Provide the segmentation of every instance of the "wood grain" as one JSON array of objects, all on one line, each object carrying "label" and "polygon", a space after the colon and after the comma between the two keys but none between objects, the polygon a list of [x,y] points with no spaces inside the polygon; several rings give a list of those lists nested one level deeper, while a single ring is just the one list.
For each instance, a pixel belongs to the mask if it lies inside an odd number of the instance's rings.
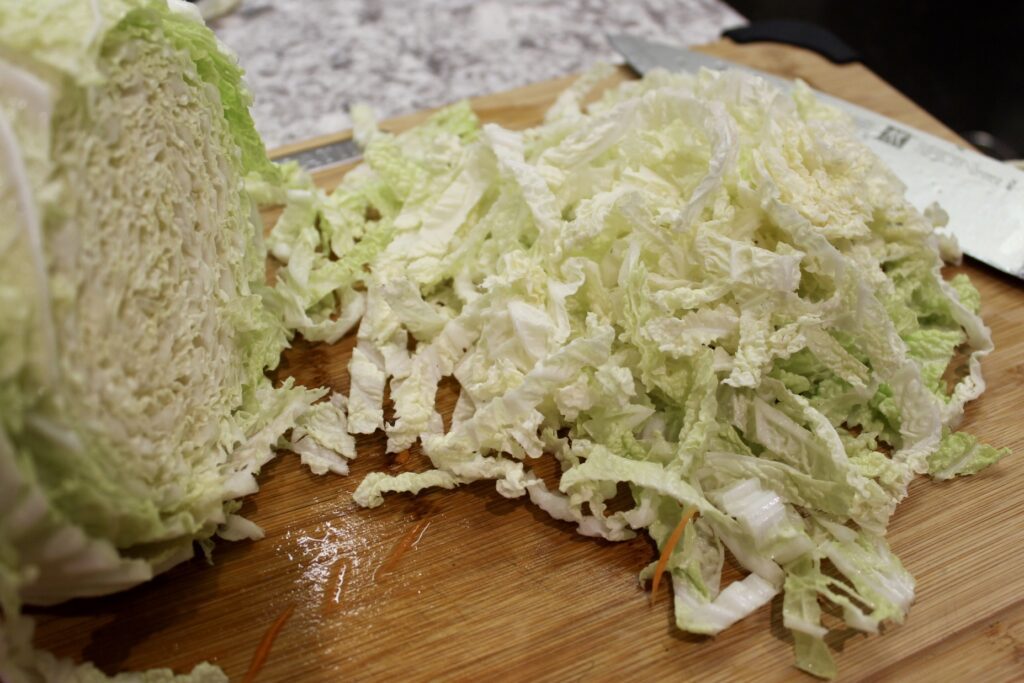
[{"label": "wood grain", "polygon": [[[384,455],[382,437],[360,438],[358,459],[349,478],[312,476],[287,454],[266,467],[260,492],[247,500],[242,512],[265,528],[268,537],[257,543],[219,543],[211,567],[199,558],[129,593],[38,610],[38,644],[63,655],[93,660],[106,671],[166,666],[185,671],[201,660],[213,660],[239,681],[267,628],[286,608],[295,607],[257,680],[266,681],[539,679],[544,680],[675,679],[708,681],[813,679],[793,668],[790,638],[781,626],[780,599],[715,638],[693,637],[674,630],[667,590],[651,607],[635,573],[656,555],[644,539],[615,544],[585,539],[526,504],[501,498],[487,483],[418,497],[394,496],[376,510],[359,510],[350,497],[364,473],[383,468],[400,471],[421,465],[415,454],[406,460]],[[836,649],[841,680],[1018,680],[1024,676],[1024,522],[1018,513],[1024,503],[1024,468],[1016,456],[975,477],[941,484],[918,479],[891,524],[890,543],[919,581],[917,599],[906,624],[889,626],[883,636],[835,632],[828,641]],[[983,311],[998,347],[985,363],[989,392],[969,407],[963,427],[994,444],[1024,452],[1020,415],[1024,402],[1024,288],[1018,282],[972,263],[963,266],[983,293]],[[953,134],[861,65],[836,66],[795,47],[721,42],[702,48],[711,53],[806,81],[811,85],[951,139]],[[331,346],[299,344],[287,354],[281,371],[307,383],[347,390],[346,366],[352,339]],[[534,124],[569,78],[474,100],[482,119],[519,127]],[[336,183],[344,169],[333,169],[318,178],[326,187]],[[415,114],[389,123],[402,129],[423,117]]]}]

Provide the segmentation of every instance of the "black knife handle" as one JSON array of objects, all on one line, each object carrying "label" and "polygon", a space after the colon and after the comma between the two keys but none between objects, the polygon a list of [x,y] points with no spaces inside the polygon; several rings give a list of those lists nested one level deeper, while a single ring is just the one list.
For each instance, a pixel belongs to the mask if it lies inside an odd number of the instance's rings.
[{"label": "black knife handle", "polygon": [[859,54],[835,34],[813,23],[795,20],[765,20],[754,22],[748,25],[724,31],[723,35],[738,43],[759,42],[776,42],[789,44],[809,49],[820,54],[834,63],[841,64],[860,60]]}]

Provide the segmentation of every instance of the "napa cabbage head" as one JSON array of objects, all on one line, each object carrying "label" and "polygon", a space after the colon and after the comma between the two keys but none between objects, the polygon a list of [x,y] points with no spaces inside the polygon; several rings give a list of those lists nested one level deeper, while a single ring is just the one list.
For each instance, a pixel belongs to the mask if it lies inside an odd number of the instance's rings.
[{"label": "napa cabbage head", "polygon": [[49,604],[128,588],[192,556],[195,540],[207,544],[215,532],[229,538],[256,537],[260,530],[235,514],[238,498],[256,490],[255,475],[283,434],[320,394],[287,383],[275,389],[263,373],[275,365],[288,337],[278,315],[267,309],[260,219],[243,186],[246,175],[276,183],[278,171],[268,160],[248,112],[249,99],[238,65],[188,5],[174,0],[21,0],[0,5],[0,597],[5,625],[0,670],[6,680],[17,680],[32,657],[27,620],[19,614],[19,603]]}]

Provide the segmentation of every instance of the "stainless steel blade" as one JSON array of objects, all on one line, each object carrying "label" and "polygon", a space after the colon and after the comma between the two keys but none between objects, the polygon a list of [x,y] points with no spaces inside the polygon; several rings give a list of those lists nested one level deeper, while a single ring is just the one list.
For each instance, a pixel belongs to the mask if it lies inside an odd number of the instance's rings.
[{"label": "stainless steel blade", "polygon": [[[1016,168],[836,97],[816,91],[822,100],[847,112],[855,123],[862,141],[884,161],[906,185],[908,199],[922,210],[935,201],[950,215],[949,228],[968,255],[1019,278],[1024,278],[1024,172]],[[734,68],[757,74],[785,89],[792,88],[792,81],[704,54],[627,35],[608,35],[612,45],[641,75],[654,68],[692,72],[704,68],[715,70]]]},{"label": "stainless steel blade", "polygon": [[354,162],[361,159],[361,151],[352,138],[331,143],[290,154],[272,157],[274,162],[281,163],[295,161],[304,169],[311,172],[320,169],[344,163]]}]

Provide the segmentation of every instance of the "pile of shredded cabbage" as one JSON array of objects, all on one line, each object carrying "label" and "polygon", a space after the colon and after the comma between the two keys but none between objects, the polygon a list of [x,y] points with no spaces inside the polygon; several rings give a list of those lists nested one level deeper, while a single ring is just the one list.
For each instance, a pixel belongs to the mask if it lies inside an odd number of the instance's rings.
[{"label": "pile of shredded cabbage", "polygon": [[[424,473],[369,474],[354,493],[360,505],[379,506],[384,494],[491,479],[504,497],[526,497],[557,519],[576,523],[579,533],[615,541],[646,531],[661,548],[687,509],[699,512],[668,557],[679,629],[714,635],[783,593],[784,624],[794,635],[797,667],[820,676],[836,675],[821,619],[822,601],[839,607],[847,626],[874,633],[884,620],[902,621],[914,597],[914,581],[885,542],[887,523],[912,478],[926,472],[941,480],[975,472],[1006,454],[954,430],[966,402],[983,391],[979,360],[992,350],[991,335],[978,317],[979,295],[964,275],[943,281],[940,253],[955,258],[956,246],[936,232],[945,218],[937,208],[922,214],[904,199],[904,186],[856,139],[849,121],[801,85],[789,94],[743,73],[654,74],[611,90],[587,108],[581,102],[607,72],[599,69],[561,95],[540,126],[520,132],[480,124],[466,103],[444,109],[420,127],[396,136],[379,130],[366,109],[352,112],[366,159],[328,196],[293,169],[289,190],[253,185],[263,200],[288,204],[267,242],[281,263],[275,305],[291,326],[311,339],[335,341],[358,323],[358,341],[350,363],[351,391],[322,404],[310,430],[296,430],[291,445],[314,470],[343,472],[356,449],[350,435],[385,430],[390,453],[418,444],[434,466]],[[434,403],[440,380],[457,379],[461,393],[447,430]],[[532,471],[538,459],[552,455],[562,466],[557,492]],[[727,550],[748,574],[723,588],[720,578]],[[634,504],[623,512],[606,509],[620,484],[627,484]],[[966,359],[966,370],[951,387],[946,369],[954,357]],[[394,404],[395,420],[384,421],[385,390]]]}]

